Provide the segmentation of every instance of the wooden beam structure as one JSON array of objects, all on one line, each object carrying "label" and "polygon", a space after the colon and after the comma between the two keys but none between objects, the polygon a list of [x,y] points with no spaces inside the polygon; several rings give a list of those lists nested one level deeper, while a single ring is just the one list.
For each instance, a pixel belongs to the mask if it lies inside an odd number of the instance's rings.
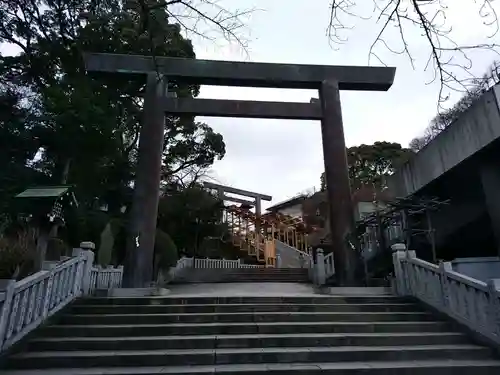
[{"label": "wooden beam structure", "polygon": [[156,57],[137,55],[130,55],[95,53],[85,53],[84,57],[85,65],[88,71],[113,73],[146,74],[152,71],[157,71],[171,79],[194,84],[228,86],[315,89],[320,89],[321,83],[326,80],[336,80],[341,90],[386,91],[391,87],[395,74],[395,67],[340,66],[292,64],[263,63],[251,62],[203,60],[168,57]]},{"label": "wooden beam structure", "polygon": [[164,111],[170,114],[186,114],[196,116],[230,117],[235,118],[256,118],[279,119],[321,120],[322,116],[321,108],[319,104],[288,102],[245,101],[240,100],[203,99],[181,98],[168,98],[164,100]]}]

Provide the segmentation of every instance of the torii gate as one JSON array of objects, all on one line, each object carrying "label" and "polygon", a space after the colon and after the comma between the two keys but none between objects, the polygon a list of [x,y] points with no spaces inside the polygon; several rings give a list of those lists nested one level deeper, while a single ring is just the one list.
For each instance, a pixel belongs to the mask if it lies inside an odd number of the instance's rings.
[{"label": "torii gate", "polygon": [[[90,53],[84,56],[86,69],[90,71],[148,76],[144,106],[144,120],[139,139],[139,154],[132,209],[131,233],[127,242],[126,285],[140,287],[151,282],[153,275],[154,242],[159,194],[165,113],[207,116],[313,120],[321,120],[321,128],[329,208],[331,240],[335,255],[337,279],[341,285],[352,285],[354,281],[353,251],[349,248],[345,239],[354,224],[339,90],[386,91],[392,86],[396,68],[381,67],[304,65],[202,60],[165,57]],[[319,90],[319,103],[296,103],[179,98],[167,97],[166,83],[169,78],[184,83],[229,86],[311,89]]]},{"label": "torii gate", "polygon": [[[255,214],[258,219],[262,216],[262,201],[271,201],[272,197],[268,195],[235,188],[223,185],[213,183],[209,182],[204,182],[204,187],[209,188],[207,189],[217,190],[218,198],[223,201],[228,201],[245,205],[255,208]],[[255,224],[255,230],[257,237],[257,243],[259,243],[260,229],[260,220],[257,220]],[[224,193],[230,193],[250,198],[253,200],[248,200],[229,196]]]}]

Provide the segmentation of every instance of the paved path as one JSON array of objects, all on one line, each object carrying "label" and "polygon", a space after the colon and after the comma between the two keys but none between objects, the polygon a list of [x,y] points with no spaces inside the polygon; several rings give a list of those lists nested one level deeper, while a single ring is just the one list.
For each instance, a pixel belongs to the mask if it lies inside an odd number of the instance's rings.
[{"label": "paved path", "polygon": [[273,282],[261,283],[212,283],[171,285],[167,287],[171,292],[167,295],[211,296],[306,296],[339,295],[337,296],[354,295],[359,295],[363,296],[370,295],[391,295],[390,290],[383,288],[343,288],[339,287],[327,288],[322,288],[320,293],[312,284],[294,283],[271,283]]},{"label": "paved path", "polygon": [[214,283],[192,284],[171,285],[167,286],[170,291],[169,295],[209,296],[297,296],[310,296],[316,294],[314,286],[310,284],[292,283],[268,283]]}]

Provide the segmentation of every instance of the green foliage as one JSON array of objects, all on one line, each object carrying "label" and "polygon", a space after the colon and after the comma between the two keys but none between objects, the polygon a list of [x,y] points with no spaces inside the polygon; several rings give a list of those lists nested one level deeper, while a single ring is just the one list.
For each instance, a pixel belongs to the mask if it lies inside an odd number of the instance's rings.
[{"label": "green foliage", "polygon": [[61,234],[69,245],[73,247],[78,247],[81,241],[90,241],[95,243],[97,250],[100,246],[101,242],[101,235],[110,221],[110,216],[105,212],[97,210],[86,209],[85,207],[80,207],[78,211],[74,212],[71,216],[67,217],[66,223],[66,227]]},{"label": "green foliage", "polygon": [[110,265],[112,260],[114,241],[114,236],[112,230],[112,226],[111,222],[108,222],[101,234],[100,239],[100,244],[97,255],[98,264],[103,266]]},{"label": "green foliage", "polygon": [[58,238],[49,238],[47,242],[47,246],[45,260],[60,260],[60,256],[67,256],[72,255],[66,243],[62,240]]},{"label": "green foliage", "polygon": [[164,272],[168,271],[170,267],[175,266],[176,263],[179,257],[177,247],[170,236],[166,233],[160,229],[157,229],[155,239],[155,268],[156,274],[160,269]]},{"label": "green foliage", "polygon": [[[142,96],[145,82],[144,77],[122,75],[106,75],[95,78],[85,72],[82,56],[83,51],[98,52],[124,53],[195,58],[191,41],[181,36],[179,24],[169,24],[168,15],[161,0],[147,1],[151,9],[145,14],[138,0],[112,0],[24,1],[0,0],[0,33],[0,43],[8,43],[17,47],[21,52],[16,56],[0,56],[0,94],[7,98],[0,104],[0,146],[4,140],[17,148],[7,154],[3,151],[15,149],[0,147],[0,164],[7,165],[13,157],[20,172],[11,171],[12,176],[21,173],[38,150],[40,158],[29,169],[48,177],[54,183],[66,182],[74,185],[80,202],[89,208],[96,200],[107,205],[110,213],[114,215],[130,202],[131,183],[134,179],[138,137],[142,119]],[[164,182],[172,181],[192,168],[205,169],[225,153],[222,137],[205,124],[196,123],[193,118],[171,118],[166,120],[164,163]],[[199,87],[169,80],[169,91],[175,91],[179,97],[198,96]],[[5,188],[11,195],[13,182]]]},{"label": "green foliage", "polygon": [[[386,185],[386,177],[392,174],[397,166],[405,162],[411,154],[411,150],[403,148],[399,143],[383,142],[376,142],[372,145],[368,145],[364,144],[348,148],[347,153],[349,179],[353,190],[357,190],[364,185],[373,185],[380,188]],[[321,191],[326,190],[325,172],[321,174]]]},{"label": "green foliage", "polygon": [[[82,52],[101,52],[196,58],[191,41],[182,36],[180,26],[171,22],[163,0],[148,0],[149,9],[145,10],[143,0],[78,0],[56,1],[47,0],[25,1],[0,0],[0,42],[15,46],[19,52],[16,56],[0,56],[0,166],[3,172],[0,177],[0,212],[5,213],[12,206],[9,198],[27,186],[41,182],[45,184],[58,184],[62,182],[73,185],[80,205],[78,212],[67,218],[67,228],[59,231],[67,243],[76,247],[82,240],[93,241],[99,249],[99,261],[107,263],[112,259],[121,264],[124,258],[127,218],[121,208],[130,206],[137,156],[138,137],[141,125],[145,78],[127,74],[92,75],[84,71]],[[165,123],[162,185],[195,186],[197,180],[215,160],[224,156],[225,148],[222,136],[203,123],[195,122],[193,117],[167,117]],[[180,190],[167,194],[161,200],[168,200],[168,213],[159,218],[160,240],[161,265],[169,264],[177,257],[174,243],[192,252],[207,235],[217,235],[218,228],[213,218],[220,215],[220,210],[214,211],[211,198],[200,190]],[[199,92],[199,85],[185,84],[169,79],[169,92],[175,92],[178,97],[196,97]],[[94,210],[102,204],[108,207],[107,213]],[[166,233],[173,233],[174,240],[169,242]],[[111,229],[106,228],[112,218]]]},{"label": "green foliage", "polygon": [[21,232],[15,236],[11,237],[0,237],[0,279],[19,279],[27,275],[32,270],[36,246],[33,231],[21,231]]},{"label": "green foliage", "polygon": [[200,246],[203,241],[209,237],[221,237],[226,228],[220,223],[222,216],[222,203],[213,195],[197,184],[191,187],[180,189],[173,189],[164,194],[160,199],[158,215],[158,228],[171,235],[173,240],[180,251],[188,255],[193,255]]}]

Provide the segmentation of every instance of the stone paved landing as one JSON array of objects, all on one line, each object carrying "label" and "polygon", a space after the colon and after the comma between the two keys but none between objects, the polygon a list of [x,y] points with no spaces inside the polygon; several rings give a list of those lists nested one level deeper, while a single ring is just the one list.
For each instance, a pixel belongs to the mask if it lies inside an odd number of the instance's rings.
[{"label": "stone paved landing", "polygon": [[309,284],[293,283],[277,283],[267,282],[265,283],[213,283],[174,285],[169,286],[170,292],[169,296],[183,296],[185,295],[190,297],[207,296],[225,297],[226,296],[306,296],[318,295],[313,285]]}]

